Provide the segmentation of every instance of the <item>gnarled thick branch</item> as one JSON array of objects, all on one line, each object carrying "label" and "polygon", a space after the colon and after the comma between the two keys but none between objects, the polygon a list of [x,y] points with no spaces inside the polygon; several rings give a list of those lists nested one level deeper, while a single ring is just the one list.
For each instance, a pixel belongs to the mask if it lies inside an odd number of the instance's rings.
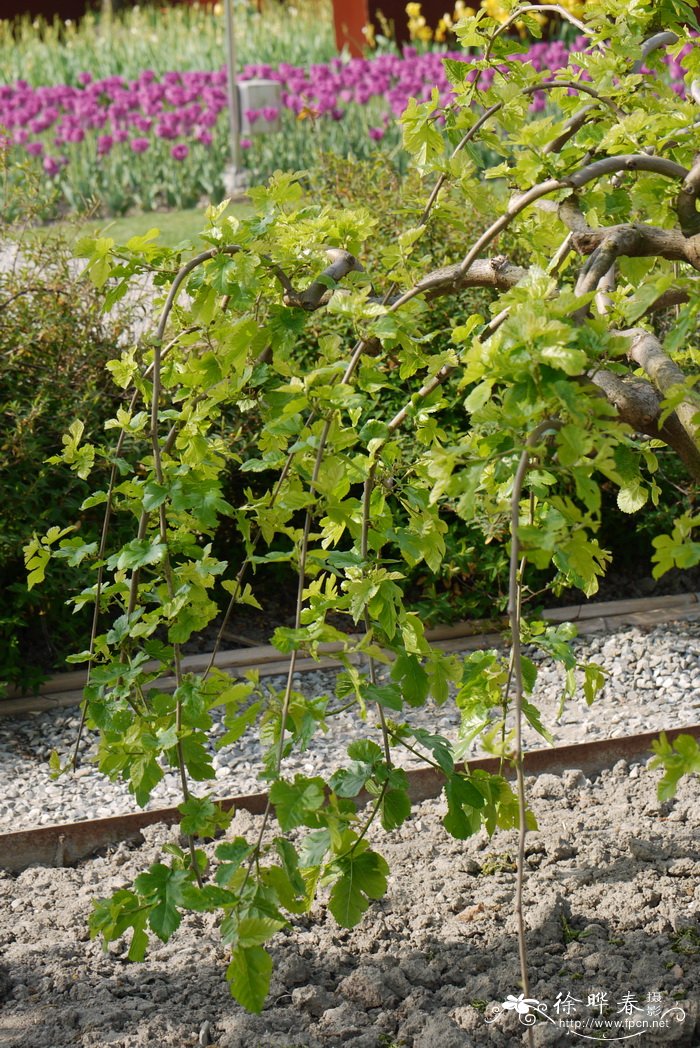
[{"label": "gnarled thick branch", "polygon": [[676,200],[676,211],[683,234],[691,239],[700,233],[700,215],[697,210],[697,202],[700,195],[700,158],[694,164],[684,181]]},{"label": "gnarled thick branch", "polygon": [[700,271],[700,236],[687,237],[679,230],[669,230],[641,223],[630,223],[593,229],[586,224],[585,218],[574,201],[569,199],[559,205],[559,217],[572,232],[572,247],[581,255],[592,255],[605,245],[606,251],[614,247],[615,257],[657,257],[673,261],[683,261]]},{"label": "gnarled thick branch", "polygon": [[[687,376],[665,352],[657,338],[652,334],[642,329],[631,329],[621,333],[631,338],[628,357],[642,368],[662,395],[667,395],[676,387],[685,383]],[[676,414],[681,424],[691,439],[698,443],[700,439],[700,427],[693,420],[700,410],[697,398],[689,394],[676,408]]]},{"label": "gnarled thick branch", "polygon": [[694,478],[700,481],[700,447],[683,426],[676,413],[672,413],[660,426],[661,406],[661,397],[655,388],[646,380],[636,376],[622,376],[606,370],[599,370],[590,376],[590,381],[599,388],[616,410],[620,420],[630,425],[634,430],[663,441],[676,452]]}]

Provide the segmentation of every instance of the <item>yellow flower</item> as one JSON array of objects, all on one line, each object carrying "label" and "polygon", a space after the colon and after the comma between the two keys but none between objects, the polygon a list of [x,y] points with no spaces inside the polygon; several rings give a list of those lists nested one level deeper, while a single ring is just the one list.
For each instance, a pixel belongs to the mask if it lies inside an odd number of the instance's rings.
[{"label": "yellow flower", "polygon": [[370,48],[375,48],[376,46],[375,30],[372,23],[369,23],[362,27],[362,33],[367,43]]},{"label": "yellow flower", "polygon": [[492,17],[493,19],[502,23],[508,19],[509,14],[506,8],[497,0],[482,0],[482,7],[488,16]]},{"label": "yellow flower", "polygon": [[409,2],[406,6],[405,10],[410,19],[418,19],[421,15],[421,3],[417,2]]},{"label": "yellow flower", "polygon": [[582,18],[584,14],[584,3],[580,0],[559,0],[560,4],[570,13],[576,17]]}]

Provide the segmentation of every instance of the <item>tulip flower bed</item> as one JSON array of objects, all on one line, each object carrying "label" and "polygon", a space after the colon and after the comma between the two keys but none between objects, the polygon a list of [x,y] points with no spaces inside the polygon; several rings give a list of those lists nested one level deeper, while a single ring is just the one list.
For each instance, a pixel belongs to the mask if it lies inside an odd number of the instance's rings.
[{"label": "tulip flower bed", "polygon": [[[221,177],[227,161],[228,143],[226,72],[222,70],[155,73],[146,69],[133,81],[117,75],[95,80],[88,71],[79,74],[75,85],[33,87],[23,79],[0,88],[0,125],[10,157],[32,158],[63,209],[81,209],[94,200],[109,214],[119,214],[131,208],[189,207],[203,199],[220,199],[224,193]],[[251,64],[242,71],[242,78],[266,77],[280,82],[282,111],[272,108],[246,112],[255,130],[281,116],[282,133],[252,135],[241,142],[253,181],[263,180],[275,170],[312,169],[324,153],[333,152],[362,159],[381,146],[398,158],[401,139],[396,120],[411,98],[426,101],[437,86],[441,106],[449,105],[453,97],[440,52],[419,53],[407,47],[402,55],[382,54],[367,60],[334,60],[309,66]],[[561,41],[534,44],[520,59],[553,72],[567,64],[569,50]],[[668,71],[679,93],[683,91],[680,66],[671,60]],[[494,74],[489,70],[481,76],[481,86],[487,88]],[[544,109],[545,97],[534,97],[532,110]],[[586,45],[583,37],[573,43],[575,51]]]}]

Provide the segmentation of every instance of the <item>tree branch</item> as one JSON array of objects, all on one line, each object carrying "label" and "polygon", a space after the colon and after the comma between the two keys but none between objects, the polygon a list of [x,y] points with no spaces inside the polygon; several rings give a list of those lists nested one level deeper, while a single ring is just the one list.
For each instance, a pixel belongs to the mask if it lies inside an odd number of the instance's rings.
[{"label": "tree branch", "polygon": [[522,267],[514,265],[504,256],[496,256],[489,259],[478,259],[464,272],[459,263],[444,267],[427,274],[416,286],[416,291],[424,293],[429,300],[446,294],[453,294],[470,287],[491,287],[501,291],[509,290],[525,277],[528,270]]},{"label": "tree branch", "polygon": [[[632,329],[620,333],[632,338],[627,356],[643,369],[662,395],[666,396],[677,386],[685,384],[687,376],[670,358],[664,351],[657,338],[652,334],[642,329]],[[697,444],[700,439],[700,427],[693,420],[700,410],[698,399],[689,392],[687,396],[676,408],[676,413],[681,424],[691,439]]]},{"label": "tree branch", "polygon": [[681,423],[676,413],[672,413],[660,426],[661,398],[652,384],[637,376],[622,376],[606,370],[599,370],[590,376],[590,381],[599,388],[606,398],[616,409],[619,419],[631,426],[634,430],[663,441],[677,453],[694,479],[700,480],[700,449]]},{"label": "tree branch", "polygon": [[700,236],[687,237],[679,230],[669,230],[641,223],[631,223],[594,229],[589,227],[575,200],[568,199],[559,206],[559,217],[572,232],[572,246],[580,255],[592,255],[606,244],[606,249],[614,248],[615,256],[640,257],[657,257],[672,261],[683,261],[700,271]]},{"label": "tree branch", "polygon": [[655,50],[675,44],[678,40],[678,35],[671,31],[662,31],[648,38],[643,44],[641,50],[641,58],[634,63],[630,70],[632,74],[636,74],[640,72],[647,57]]},{"label": "tree branch", "polygon": [[286,305],[299,307],[307,311],[313,311],[328,302],[337,283],[351,271],[362,271],[363,268],[354,255],[347,251],[335,248],[326,250],[326,255],[331,259],[331,263],[303,292],[297,292],[291,287],[285,292],[284,301]]},{"label": "tree branch", "polygon": [[690,238],[700,233],[700,215],[697,210],[697,201],[700,194],[700,158],[694,164],[684,181],[676,200],[676,210],[683,235]]}]

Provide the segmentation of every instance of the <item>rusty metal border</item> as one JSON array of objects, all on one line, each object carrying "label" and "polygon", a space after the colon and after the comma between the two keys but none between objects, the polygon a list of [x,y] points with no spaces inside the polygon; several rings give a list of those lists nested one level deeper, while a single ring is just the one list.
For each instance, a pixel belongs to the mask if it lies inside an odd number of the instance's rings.
[{"label": "rusty metal border", "polygon": [[[16,874],[31,865],[63,866],[75,864],[104,848],[125,841],[142,841],[142,828],[157,824],[171,825],[180,821],[180,813],[176,806],[94,820],[38,827],[29,830],[0,834],[0,868]],[[646,733],[607,739],[549,749],[537,749],[524,752],[524,768],[527,775],[559,774],[568,769],[579,769],[588,775],[596,774],[622,760],[629,762],[645,760],[650,755],[652,740],[658,738],[659,732]],[[432,768],[407,770],[408,790],[413,804],[440,796],[445,777]],[[266,792],[252,795],[221,799],[220,803],[227,809],[241,809],[254,814],[262,814],[266,807],[268,798]],[[469,771],[480,769],[493,773],[499,771],[499,758],[479,758],[467,762]],[[667,730],[666,734],[671,742],[681,734],[690,734],[700,741],[700,723],[689,727]],[[372,798],[362,793],[357,800],[361,806]]]}]

